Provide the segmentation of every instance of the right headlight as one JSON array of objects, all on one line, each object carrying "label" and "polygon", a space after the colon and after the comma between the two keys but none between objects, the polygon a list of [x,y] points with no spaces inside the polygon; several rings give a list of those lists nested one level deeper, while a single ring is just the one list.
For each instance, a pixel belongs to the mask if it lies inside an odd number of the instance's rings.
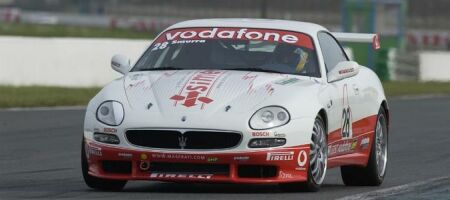
[{"label": "right headlight", "polygon": [[117,126],[121,124],[124,118],[124,109],[121,103],[116,101],[104,101],[98,108],[96,114],[97,120],[107,125],[113,126]]},{"label": "right headlight", "polygon": [[254,113],[249,122],[250,127],[255,130],[259,130],[270,129],[276,127],[282,126],[288,123],[290,119],[290,116],[287,110],[281,107],[277,106],[269,106],[260,109]]}]

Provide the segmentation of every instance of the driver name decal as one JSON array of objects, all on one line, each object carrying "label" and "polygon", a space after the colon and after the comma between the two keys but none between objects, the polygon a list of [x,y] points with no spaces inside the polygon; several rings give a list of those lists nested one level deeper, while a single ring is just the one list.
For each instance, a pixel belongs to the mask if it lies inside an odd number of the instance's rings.
[{"label": "driver name decal", "polygon": [[224,72],[211,70],[207,70],[205,71],[201,71],[197,72],[188,80],[179,93],[180,94],[173,95],[170,99],[175,101],[175,107],[179,101],[184,106],[188,108],[193,107],[197,105],[202,104],[201,109],[204,109],[204,104],[208,104],[214,101],[214,100],[208,97],[208,96],[211,91],[211,89],[215,82]]},{"label": "driver name decal", "polygon": [[184,43],[202,43],[209,39],[221,39],[244,40],[251,40],[273,42],[293,44],[311,49],[314,49],[312,41],[308,35],[301,33],[289,31],[266,29],[244,28],[230,28],[186,28],[169,30],[156,39],[153,49],[163,49],[170,42],[171,44]]}]

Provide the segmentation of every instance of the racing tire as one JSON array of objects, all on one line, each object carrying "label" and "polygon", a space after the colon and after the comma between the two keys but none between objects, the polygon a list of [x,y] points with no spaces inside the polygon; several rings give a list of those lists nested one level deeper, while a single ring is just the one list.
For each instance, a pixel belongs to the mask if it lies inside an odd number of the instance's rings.
[{"label": "racing tire", "polygon": [[315,120],[313,128],[312,139],[311,137],[312,142],[311,147],[309,165],[307,173],[308,173],[308,178],[306,182],[302,182],[286,183],[279,184],[280,190],[287,192],[315,192],[319,191],[325,177],[327,168],[328,151],[327,140],[327,130],[324,121],[320,115],[318,115]]},{"label": "racing tire", "polygon": [[123,189],[127,182],[128,181],[116,180],[112,180],[99,178],[89,175],[88,171],[89,169],[88,162],[86,157],[85,146],[83,141],[82,143],[81,159],[82,171],[83,177],[86,184],[88,186],[91,188],[104,191],[119,191]]},{"label": "racing tire", "polygon": [[384,179],[386,172],[388,149],[388,136],[387,117],[385,109],[381,107],[377,116],[377,122],[375,126],[375,131],[373,135],[371,148],[370,152],[370,156],[366,167],[356,166],[341,166],[341,174],[344,184],[348,186],[377,186],[381,185]]}]

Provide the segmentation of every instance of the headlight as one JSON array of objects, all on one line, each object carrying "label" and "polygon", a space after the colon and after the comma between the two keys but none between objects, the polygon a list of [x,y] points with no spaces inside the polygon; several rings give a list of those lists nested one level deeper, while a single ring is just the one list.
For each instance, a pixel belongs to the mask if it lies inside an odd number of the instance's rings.
[{"label": "headlight", "polygon": [[105,101],[98,107],[96,115],[98,121],[99,121],[107,125],[113,126],[117,126],[121,124],[124,118],[124,109],[121,103],[120,103],[116,101]]},{"label": "headlight", "polygon": [[255,130],[259,130],[268,129],[281,126],[286,124],[289,122],[290,118],[289,114],[287,110],[281,107],[277,106],[270,106],[262,108],[253,114],[249,122],[250,127]]}]

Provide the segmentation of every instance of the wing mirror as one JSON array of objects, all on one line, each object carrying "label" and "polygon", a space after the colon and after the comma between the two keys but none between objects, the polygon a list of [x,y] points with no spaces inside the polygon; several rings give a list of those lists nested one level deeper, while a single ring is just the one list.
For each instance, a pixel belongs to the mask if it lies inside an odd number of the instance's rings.
[{"label": "wing mirror", "polygon": [[353,61],[344,61],[340,62],[327,74],[328,82],[332,82],[340,80],[354,76],[359,73],[359,64]]},{"label": "wing mirror", "polygon": [[111,65],[112,69],[124,75],[128,73],[131,69],[131,66],[130,59],[123,55],[114,55],[111,60]]}]

